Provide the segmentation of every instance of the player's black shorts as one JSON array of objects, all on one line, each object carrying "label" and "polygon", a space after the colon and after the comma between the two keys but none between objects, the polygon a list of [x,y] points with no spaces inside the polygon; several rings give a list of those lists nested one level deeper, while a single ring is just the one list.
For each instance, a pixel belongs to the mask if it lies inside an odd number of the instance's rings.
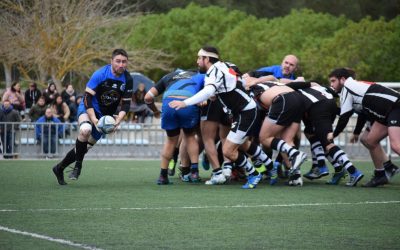
[{"label": "player's black shorts", "polygon": [[315,134],[324,147],[331,143],[327,139],[327,134],[333,131],[332,125],[336,117],[337,109],[336,103],[334,99],[326,99],[313,104],[310,107],[305,113],[303,118],[303,122],[305,126],[304,133],[309,134]]},{"label": "player's black shorts", "polygon": [[399,106],[395,106],[389,113],[387,116],[386,120],[386,124],[385,125],[389,127],[400,127],[400,104]]},{"label": "player's black shorts", "polygon": [[217,122],[225,126],[230,126],[231,124],[231,118],[228,114],[224,112],[223,107],[219,100],[212,101],[208,100],[207,105],[202,107],[201,110],[201,121],[212,121]]},{"label": "player's black shorts", "polygon": [[269,110],[268,117],[269,120],[274,123],[285,127],[290,126],[293,122],[300,123],[301,120],[304,113],[304,108],[303,99],[300,92],[292,92],[281,94],[275,97]]},{"label": "player's black shorts", "polygon": [[234,121],[232,124],[231,129],[227,137],[228,140],[236,144],[241,144],[245,141],[251,130],[254,125],[257,118],[257,110],[258,109],[254,108],[252,109],[240,112],[240,114],[236,117],[234,117]]}]

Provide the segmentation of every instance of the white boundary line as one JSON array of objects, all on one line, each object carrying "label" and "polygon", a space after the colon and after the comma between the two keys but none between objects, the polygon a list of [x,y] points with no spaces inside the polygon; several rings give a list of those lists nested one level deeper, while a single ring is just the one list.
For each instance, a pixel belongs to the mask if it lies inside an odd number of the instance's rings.
[{"label": "white boundary line", "polygon": [[44,235],[42,235],[34,233],[27,232],[9,228],[8,227],[4,227],[0,225],[0,231],[4,231],[16,234],[24,235],[25,236],[29,236],[33,238],[36,238],[49,241],[58,243],[66,245],[83,249],[92,250],[103,250],[100,248],[98,248],[90,246],[84,244],[74,243],[74,242],[62,239],[54,238]]},{"label": "white boundary line", "polygon": [[114,208],[50,208],[28,209],[0,209],[0,213],[3,212],[41,212],[64,211],[92,211],[121,210],[162,210],[185,209],[219,209],[226,208],[224,209],[245,208],[258,208],[281,207],[294,207],[317,206],[333,206],[356,205],[362,205],[385,204],[400,204],[400,201],[393,200],[395,201],[373,201],[353,202],[355,203],[348,202],[326,203],[310,203],[276,204],[268,204],[250,205],[242,204],[221,206],[223,205],[209,206],[198,206],[166,207],[136,207]]}]

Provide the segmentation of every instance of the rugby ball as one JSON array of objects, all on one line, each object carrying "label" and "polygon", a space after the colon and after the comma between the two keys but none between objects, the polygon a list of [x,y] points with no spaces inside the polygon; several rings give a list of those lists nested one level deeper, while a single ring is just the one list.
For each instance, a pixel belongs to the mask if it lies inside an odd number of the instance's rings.
[{"label": "rugby ball", "polygon": [[109,133],[113,132],[115,124],[115,119],[111,116],[105,115],[107,116],[103,116],[98,120],[97,127],[98,129],[105,134],[109,134]]}]

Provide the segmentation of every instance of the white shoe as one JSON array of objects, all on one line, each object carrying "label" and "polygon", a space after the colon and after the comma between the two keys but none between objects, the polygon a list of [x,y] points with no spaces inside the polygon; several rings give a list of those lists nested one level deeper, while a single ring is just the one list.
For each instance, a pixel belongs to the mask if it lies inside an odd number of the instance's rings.
[{"label": "white shoe", "polygon": [[296,171],[293,171],[291,175],[289,177],[288,185],[291,186],[303,186],[303,180],[301,174],[299,170],[294,170]]},{"label": "white shoe", "polygon": [[222,176],[223,174],[227,181],[228,180],[231,178],[232,174],[232,169],[230,168],[223,168],[222,171]]},{"label": "white shoe", "polygon": [[296,156],[291,158],[290,160],[292,165],[292,169],[296,169],[294,170],[300,169],[300,165],[306,160],[307,156],[307,154],[301,151],[299,151],[299,152]]},{"label": "white shoe", "polygon": [[211,177],[211,179],[206,181],[205,184],[208,185],[215,185],[224,184],[226,181],[226,179],[224,175],[222,174],[215,175],[214,173]]}]

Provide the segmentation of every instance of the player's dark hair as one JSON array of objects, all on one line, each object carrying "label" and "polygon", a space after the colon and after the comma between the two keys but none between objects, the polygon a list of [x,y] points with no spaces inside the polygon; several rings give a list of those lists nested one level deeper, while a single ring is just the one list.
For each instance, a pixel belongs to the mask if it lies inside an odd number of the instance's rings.
[{"label": "player's dark hair", "polygon": [[122,49],[115,49],[112,53],[112,58],[113,60],[116,56],[121,55],[127,58],[128,60],[128,55],[126,51]]},{"label": "player's dark hair", "polygon": [[[208,52],[211,52],[217,54],[219,57],[220,55],[217,48],[210,46],[203,46],[202,49]],[[215,63],[219,61],[220,61],[220,59],[212,57],[209,57],[209,61],[214,64]]]},{"label": "player's dark hair", "polygon": [[344,77],[346,79],[350,77],[355,78],[355,71],[349,68],[336,68],[338,69],[334,69],[329,75],[329,79],[331,77],[335,77],[339,79],[340,78]]}]

